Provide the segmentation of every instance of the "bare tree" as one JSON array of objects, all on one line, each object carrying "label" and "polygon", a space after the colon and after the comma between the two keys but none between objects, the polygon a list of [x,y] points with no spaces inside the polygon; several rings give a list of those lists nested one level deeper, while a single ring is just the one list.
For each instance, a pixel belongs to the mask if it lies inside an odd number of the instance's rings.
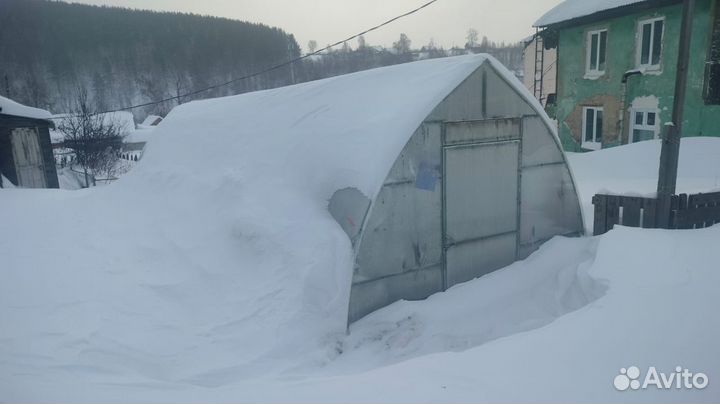
[{"label": "bare tree", "polygon": [[466,46],[470,48],[477,46],[478,42],[479,34],[477,30],[473,28],[470,28],[467,33],[466,37],[467,41],[467,45]]},{"label": "bare tree", "polygon": [[411,46],[411,41],[405,33],[401,33],[400,36],[399,40],[393,44],[393,48],[396,50],[398,54],[406,54],[410,52]]},{"label": "bare tree", "polygon": [[122,139],[125,134],[121,125],[109,116],[96,113],[89,102],[87,91],[84,87],[78,87],[75,101],[68,116],[62,119],[58,125],[58,130],[63,133],[65,146],[73,150],[77,164],[82,167],[85,179],[85,186],[89,188],[91,176],[93,185],[95,185],[95,175],[100,174],[106,174],[110,176],[119,158],[119,152],[122,146]]},{"label": "bare tree", "polygon": [[316,40],[310,40],[308,43],[308,53],[314,53],[316,50],[318,45]]},{"label": "bare tree", "polygon": [[357,38],[358,46],[358,50],[364,50],[367,46],[366,40],[364,36],[362,35],[361,35]]}]

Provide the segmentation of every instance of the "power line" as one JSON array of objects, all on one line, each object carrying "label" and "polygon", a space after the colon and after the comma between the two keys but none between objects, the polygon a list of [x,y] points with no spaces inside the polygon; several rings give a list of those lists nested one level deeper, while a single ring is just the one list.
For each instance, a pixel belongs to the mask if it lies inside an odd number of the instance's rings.
[{"label": "power line", "polygon": [[[363,35],[379,29],[398,20],[416,13],[425,8],[440,0],[432,0],[410,11],[392,18],[384,22],[345,39],[336,42],[316,51],[272,66],[260,71],[243,76],[187,93],[159,100],[129,106],[121,108],[108,110],[94,113],[93,115],[117,112],[129,110],[158,104],[182,98],[196,95],[204,92],[222,87],[258,76],[284,67],[321,53],[334,47],[357,38]],[[52,118],[56,120],[61,118]]]}]

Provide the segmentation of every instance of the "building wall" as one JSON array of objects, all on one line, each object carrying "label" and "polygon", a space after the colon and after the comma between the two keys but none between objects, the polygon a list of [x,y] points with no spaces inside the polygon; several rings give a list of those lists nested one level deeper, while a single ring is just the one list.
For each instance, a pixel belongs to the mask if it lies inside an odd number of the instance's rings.
[{"label": "building wall", "polygon": [[[603,131],[603,148],[627,143],[629,131],[629,112],[633,103],[651,105],[656,104],[660,114],[660,131],[671,119],[680,31],[682,6],[677,4],[593,23],[561,29],[559,33],[558,53],[559,57],[557,115],[561,139],[566,150],[580,151],[582,131],[582,106],[604,106]],[[716,0],[697,0],[694,16],[688,82],[683,129],[683,136],[720,136],[720,106],[707,106],[704,100],[705,61],[709,50],[712,20]],[[639,20],[665,16],[661,71],[628,77],[627,95],[623,98],[623,87],[621,81],[624,73],[636,68],[637,34]],[[607,52],[607,67],[604,75],[594,79],[585,77],[587,32],[599,29],[608,29]]]},{"label": "building wall", "polygon": [[[544,49],[543,86],[543,94],[541,102],[545,107],[548,94],[556,93],[557,61],[557,49]],[[536,59],[535,38],[524,50],[524,85],[530,92],[534,94],[535,60]]]}]

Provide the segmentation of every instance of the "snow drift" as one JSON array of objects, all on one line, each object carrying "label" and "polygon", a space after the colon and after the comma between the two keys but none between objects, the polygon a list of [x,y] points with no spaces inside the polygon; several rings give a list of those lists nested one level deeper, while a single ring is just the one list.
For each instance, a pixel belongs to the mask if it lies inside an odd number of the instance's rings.
[{"label": "snow drift", "polygon": [[[328,200],[336,190],[352,186],[374,197],[403,146],[423,119],[461,81],[488,59],[482,55],[433,60],[372,70],[284,88],[185,104],[177,108],[155,129],[142,161],[130,174],[111,187],[78,192],[3,191],[0,218],[6,229],[0,237],[0,255],[6,257],[0,294],[3,347],[3,373],[22,369],[34,375],[49,367],[61,372],[135,378],[209,386],[227,383],[218,373],[231,374],[233,379],[283,370],[307,361],[323,360],[336,354],[333,343],[345,334],[353,253],[348,238],[327,211]],[[25,360],[29,354],[38,362]]]},{"label": "snow drift", "polygon": [[[356,323],[344,336],[352,252],[347,237],[327,212],[327,200],[338,187],[353,186],[373,196],[394,158],[414,129],[412,116],[423,117],[438,99],[482,61],[478,56],[388,68],[382,80],[365,71],[352,76],[378,87],[373,89],[337,78],[244,96],[192,103],[177,108],[155,131],[144,158],[132,173],[111,186],[79,191],[0,189],[0,278],[0,401],[146,402],[303,402],[654,401],[716,401],[720,360],[714,344],[720,337],[717,267],[719,228],[675,232],[620,228],[601,238],[555,239],[524,261],[421,302],[399,302]],[[670,367],[681,365],[710,374],[710,386],[702,391],[617,393],[611,383],[620,368],[628,365]],[[601,182],[602,173],[621,162],[641,175],[650,175],[650,157],[639,158],[653,142],[575,157],[580,187],[588,180],[605,187],[626,187],[621,176]],[[718,139],[682,139],[680,171],[691,178],[696,170],[717,167]],[[286,114],[248,118],[242,112],[250,104],[280,104]],[[307,132],[307,118],[321,121],[335,136]],[[313,96],[326,90],[338,95],[331,103],[315,103]],[[373,146],[381,139],[394,146],[380,151]],[[698,154],[687,157],[696,141]],[[357,100],[373,108],[357,109]]]}]

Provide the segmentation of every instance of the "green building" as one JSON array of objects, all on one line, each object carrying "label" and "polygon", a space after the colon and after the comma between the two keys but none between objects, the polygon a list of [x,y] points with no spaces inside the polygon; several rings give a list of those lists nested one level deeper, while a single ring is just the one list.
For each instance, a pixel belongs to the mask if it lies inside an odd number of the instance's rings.
[{"label": "green building", "polygon": [[[554,109],[563,146],[570,151],[591,150],[657,138],[671,120],[683,3],[678,0],[567,0],[545,14],[535,25],[541,29],[540,35],[547,49],[557,48],[557,91]],[[683,136],[720,136],[720,9],[719,0],[697,0],[693,17],[688,83],[683,126]]]}]

